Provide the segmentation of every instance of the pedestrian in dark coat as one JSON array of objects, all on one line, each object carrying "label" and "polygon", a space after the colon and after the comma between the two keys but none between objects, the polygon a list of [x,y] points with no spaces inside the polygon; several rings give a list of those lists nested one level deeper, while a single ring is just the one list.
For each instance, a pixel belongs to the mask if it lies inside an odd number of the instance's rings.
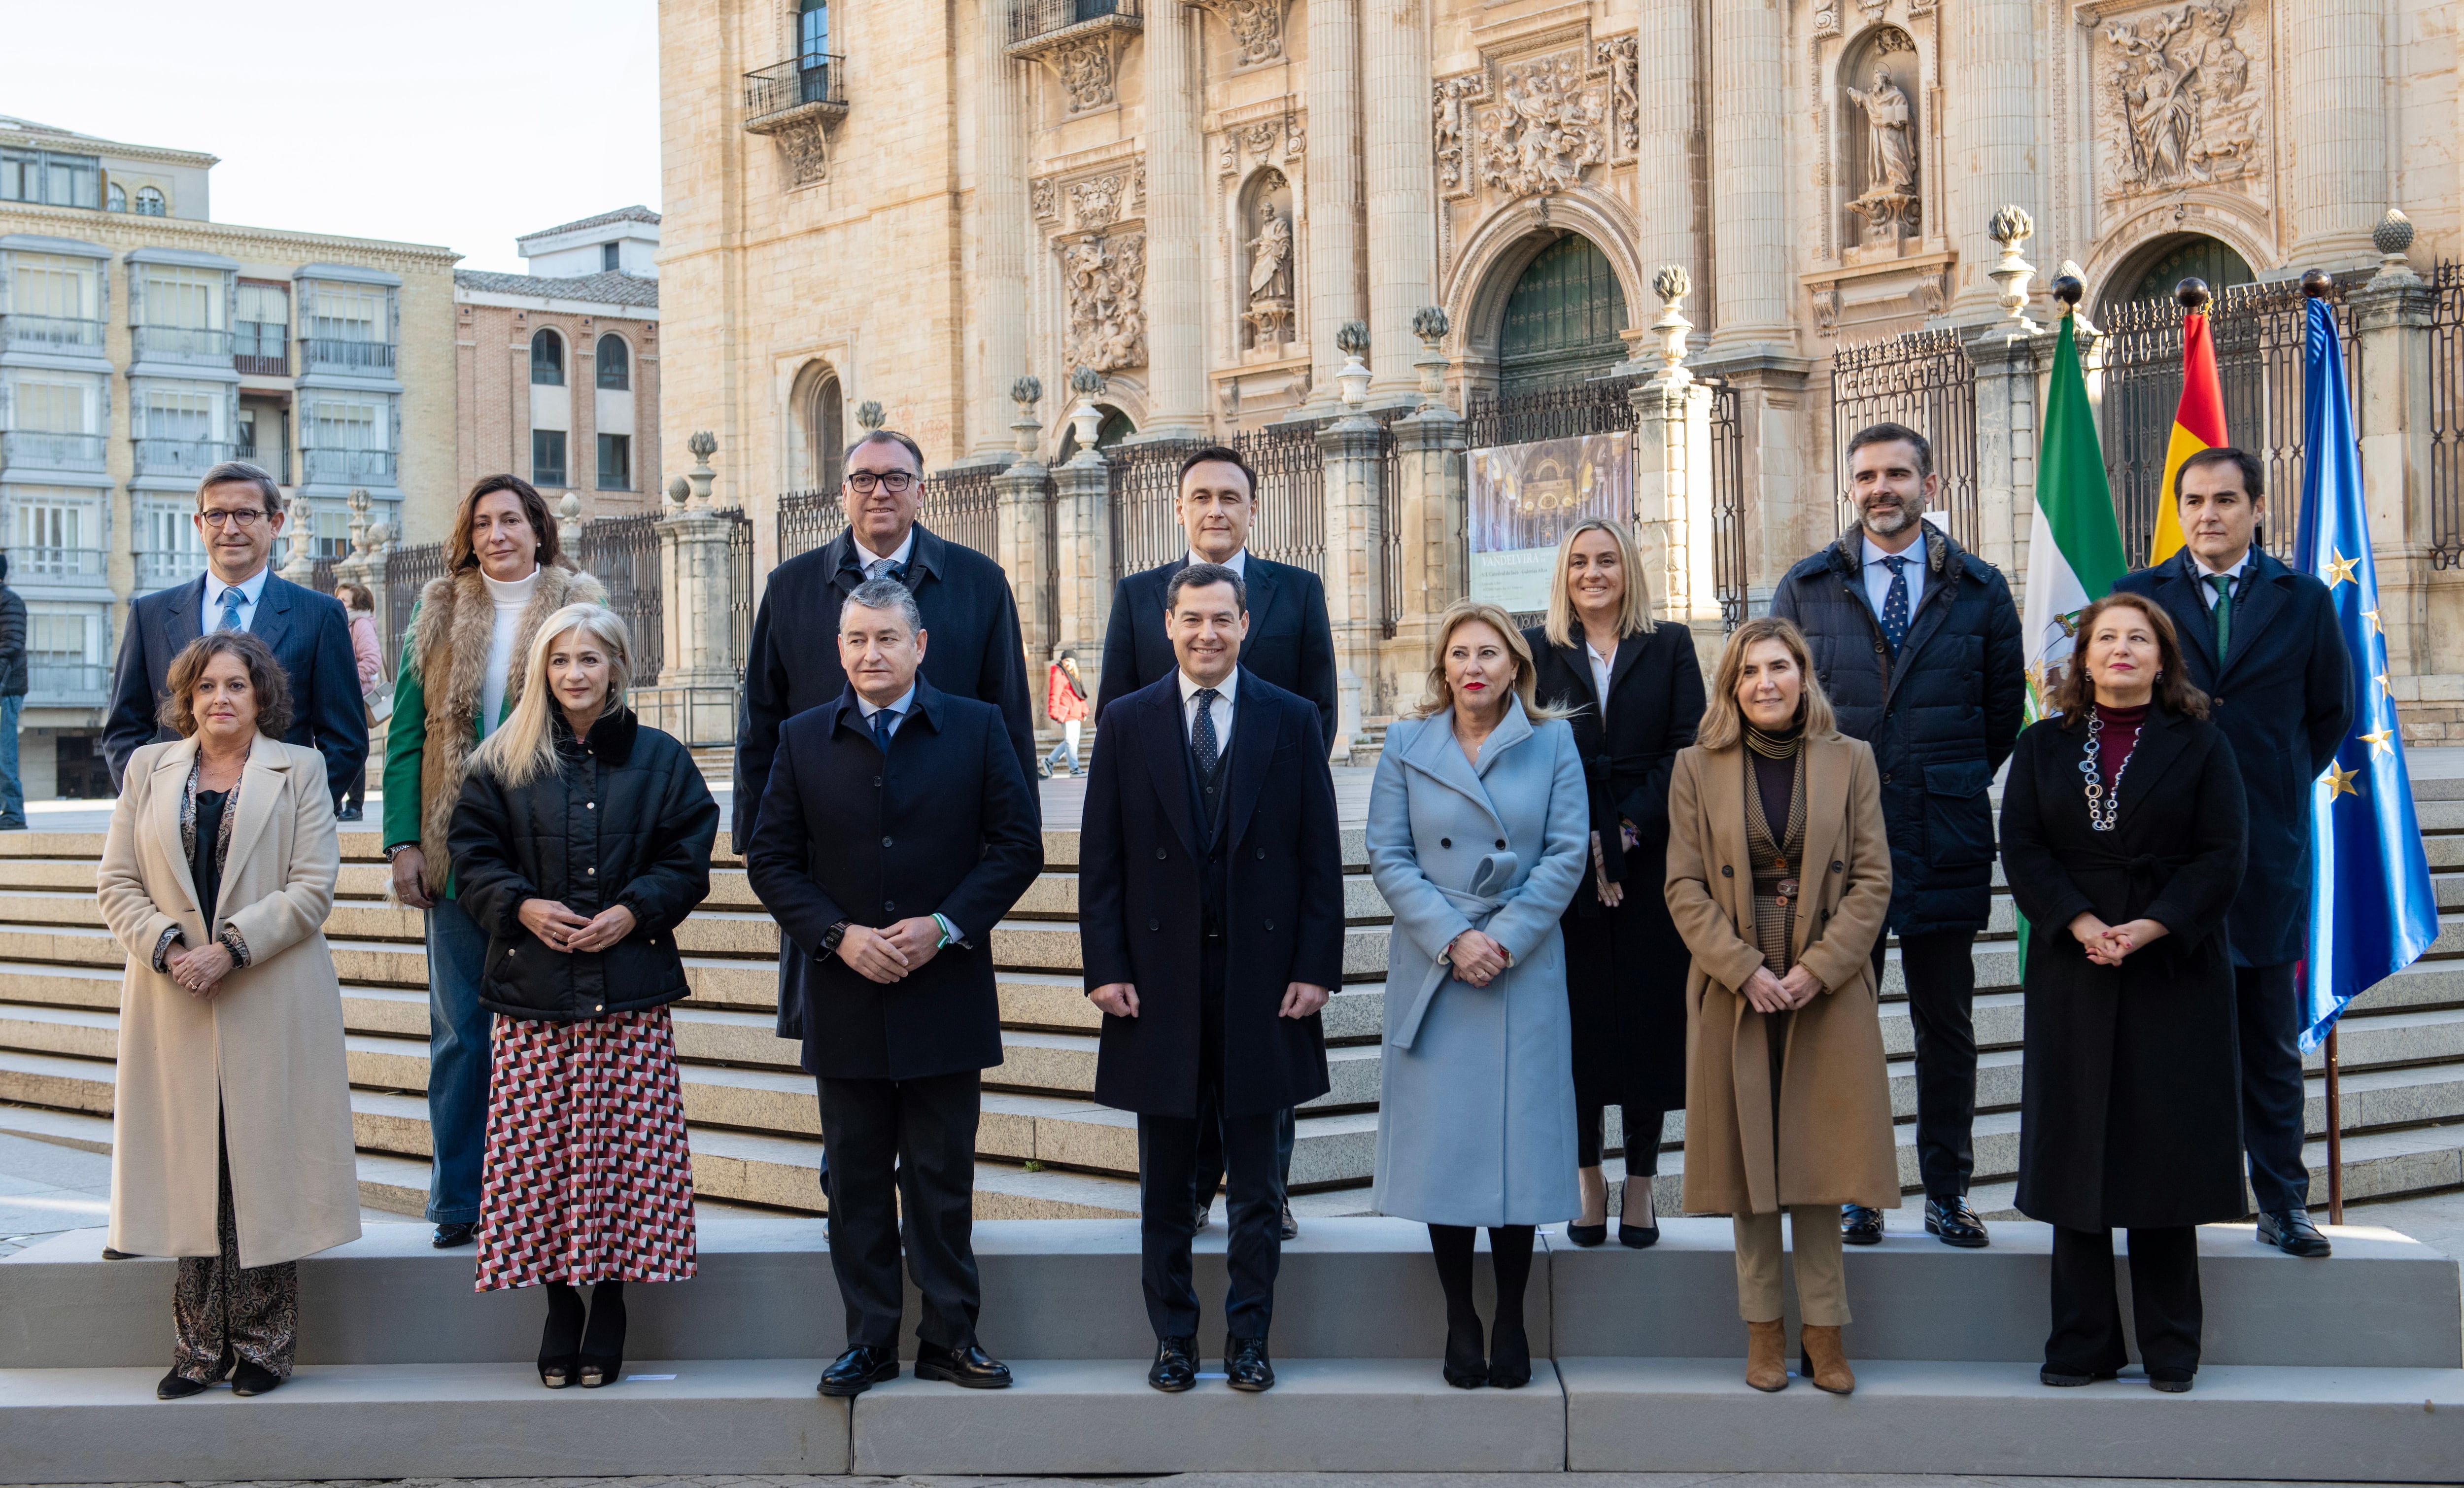
[{"label": "pedestrian in dark coat", "polygon": [[[1970,1181],[1976,1057],[1972,1027],[1973,939],[1989,919],[1994,844],[1989,784],[2010,753],[2021,723],[2025,678],[2019,618],[2004,575],[1922,518],[1940,491],[1929,444],[1912,428],[1885,422],[1859,431],[1849,442],[1849,477],[1859,522],[1830,546],[1795,565],[1776,589],[1770,612],[1799,624],[1842,734],[1869,743],[1875,754],[1892,855],[1894,894],[1888,929],[1897,936],[1915,1049],[1919,1166],[1926,1196],[1925,1228],[1950,1245],[1983,1247],[1990,1237],[1965,1197]],[[1882,1235],[1881,1212],[1852,1205],[1842,1210],[1843,1235],[1849,1243],[1875,1244]],[[1872,951],[1879,983],[1886,946],[1878,937]]]},{"label": "pedestrian in dark coat", "polygon": [[919,673],[937,639],[918,627],[919,599],[887,576],[858,586],[840,611],[839,647],[848,682],[839,698],[785,722],[746,860],[751,884],[792,943],[782,948],[782,995],[803,1035],[802,1065],[816,1076],[827,1163],[831,1262],[846,1307],[847,1348],[821,1378],[822,1394],[849,1397],[898,1374],[902,1249],[923,1300],[916,1374],[971,1388],[1005,1388],[1010,1372],[977,1344],[980,1285],[972,1247],[972,1201],[981,1070],[1002,1062],[991,934],[1042,868],[1036,804],[998,707],[940,690]]},{"label": "pedestrian in dark coat", "polygon": [[2005,874],[2030,928],[2024,974],[2025,1045],[2018,1210],[2054,1226],[2053,1331],[2043,1364],[2048,1385],[2109,1377],[2124,1363],[2109,1232],[2128,1229],[2137,1340],[2151,1382],[2186,1388],[2199,1360],[2200,1317],[2195,1225],[2236,1218],[2243,1210],[2234,985],[2225,920],[2243,877],[2245,793],[2233,748],[2207,716],[2209,700],[2185,677],[2174,631],[2149,600],[2119,594],[2089,608],[2078,629],[2082,665],[2060,684],[2059,713],[2021,735],[2006,785],[2001,822]]},{"label": "pedestrian in dark coat", "polygon": [[1341,979],[1344,928],[1340,842],[1332,786],[1314,705],[1240,669],[1243,585],[1227,567],[1197,564],[1177,574],[1165,596],[1180,665],[1172,676],[1117,701],[1090,775],[1083,820],[1079,886],[1085,985],[1103,1012],[1095,1099],[1139,1115],[1144,1294],[1159,1349],[1149,1383],[1170,1392],[1194,1386],[1199,1308],[1190,1271],[1199,1133],[1220,1123],[1229,1188],[1226,1372],[1233,1388],[1261,1391],[1274,1383],[1266,1347],[1285,1194],[1275,1160],[1277,1116],[1330,1090],[1319,1009]]},{"label": "pedestrian in dark coat", "polygon": [[[490,939],[478,996],[495,1017],[477,1239],[477,1290],[546,1286],[549,1306],[538,1366],[544,1386],[600,1388],[621,1378],[627,1321],[624,1283],[689,1280],[697,1270],[691,1161],[669,1005],[688,993],[676,928],[706,897],[718,811],[684,745],[639,722],[623,701],[631,670],[629,632],[621,617],[592,602],[547,615],[521,664],[520,702],[471,757],[447,833],[459,905]],[[586,1320],[579,1286],[593,1285]]]},{"label": "pedestrian in dark coat", "polygon": [[2310,791],[2344,739],[2354,705],[2350,663],[2328,591],[2317,577],[2297,572],[2255,544],[2266,512],[2260,462],[2243,452],[2223,446],[2192,456],[2179,472],[2177,500],[2187,546],[2166,562],[2123,577],[2114,591],[2152,597],[2179,631],[2189,680],[2211,698],[2212,722],[2233,746],[2248,804],[2248,865],[2229,920],[2240,1025],[2242,1122],[2259,1238],[2298,1255],[2324,1257],[2331,1249],[2305,1210],[2311,1179],[2303,1152],[2306,1102],[2295,972],[2306,953],[2312,875]]},{"label": "pedestrian in dark coat", "polygon": [[1668,782],[1676,753],[1692,743],[1705,701],[1691,633],[1683,623],[1653,624],[1643,572],[1630,541],[1616,523],[1589,521],[1568,534],[1560,544],[1547,624],[1523,633],[1535,659],[1536,697],[1566,713],[1586,771],[1593,857],[1562,922],[1572,1018],[1579,1168],[1584,1214],[1565,1232],[1576,1245],[1597,1245],[1607,1237],[1603,1111],[1612,1103],[1622,1110],[1626,1180],[1618,1228],[1620,1243],[1639,1249],[1656,1242],[1659,1232],[1649,1188],[1658,1171],[1664,1114],[1685,1105],[1685,988],[1689,955],[1668,911],[1664,894]]}]

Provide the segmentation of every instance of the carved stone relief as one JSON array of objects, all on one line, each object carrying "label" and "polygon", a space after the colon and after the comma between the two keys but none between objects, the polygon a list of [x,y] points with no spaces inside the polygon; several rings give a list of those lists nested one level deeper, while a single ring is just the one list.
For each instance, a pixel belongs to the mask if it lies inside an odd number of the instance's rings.
[{"label": "carved stone relief", "polygon": [[1090,235],[1062,248],[1062,265],[1069,315],[1065,352],[1066,365],[1106,372],[1146,365],[1146,328],[1142,306],[1145,266],[1145,234],[1128,233],[1114,236]]},{"label": "carved stone relief", "polygon": [[2128,20],[2108,20],[2093,41],[2096,102],[2107,163],[2105,192],[2119,196],[2230,183],[2253,190],[2264,167],[2262,73],[2242,43],[2264,46],[2264,21],[2250,22],[2248,0],[2192,0]]},{"label": "carved stone relief", "polygon": [[1277,120],[1268,119],[1252,123],[1241,131],[1242,141],[1253,155],[1261,159],[1266,158],[1274,143],[1279,127]]},{"label": "carved stone relief", "polygon": [[1273,60],[1283,56],[1283,0],[1189,0],[1190,4],[1214,13],[1222,20],[1232,35],[1237,55],[1236,65],[1245,66]]},{"label": "carved stone relief", "polygon": [[1297,161],[1305,154],[1306,143],[1306,131],[1304,126],[1295,123],[1287,125],[1285,140],[1284,156],[1287,162]]},{"label": "carved stone relief", "polygon": [[1059,213],[1056,183],[1048,178],[1034,180],[1030,185],[1030,203],[1034,216],[1043,221],[1056,221]]},{"label": "carved stone relief", "polygon": [[1101,231],[1118,220],[1121,211],[1124,176],[1116,173],[1074,183],[1068,189],[1075,225],[1080,231]]},{"label": "carved stone relief", "polygon": [[1585,168],[1607,158],[1609,103],[1607,83],[1587,84],[1581,54],[1571,51],[1500,68],[1494,105],[1475,111],[1480,184],[1517,198],[1561,192],[1577,185]]},{"label": "carved stone relief", "polygon": [[799,187],[819,183],[827,179],[829,148],[822,119],[808,118],[790,122],[776,131],[774,136],[789,172],[792,186]]},{"label": "carved stone relief", "polygon": [[1627,34],[1594,43],[1595,64],[1606,73],[1609,103],[1609,122],[1613,150],[1619,159],[1632,154],[1638,146],[1639,112],[1638,87],[1638,37]]},{"label": "carved stone relief", "polygon": [[1468,158],[1472,129],[1472,103],[1488,96],[1485,75],[1475,74],[1440,80],[1435,84],[1433,107],[1433,135],[1441,189],[1448,197],[1469,196],[1477,184]]},{"label": "carved stone relief", "polygon": [[1067,113],[1074,114],[1111,105],[1115,95],[1111,43],[1108,33],[1066,42],[1056,47],[1049,57],[1064,85]]}]

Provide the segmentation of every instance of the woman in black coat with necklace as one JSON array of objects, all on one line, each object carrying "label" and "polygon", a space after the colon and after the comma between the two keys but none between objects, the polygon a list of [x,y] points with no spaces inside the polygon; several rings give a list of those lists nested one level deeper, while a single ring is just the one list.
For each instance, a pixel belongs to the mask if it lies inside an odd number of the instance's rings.
[{"label": "woman in black coat with necklace", "polygon": [[1569,711],[1589,788],[1594,866],[1562,918],[1573,1029],[1582,1214],[1565,1233],[1575,1245],[1598,1246],[1606,1237],[1606,1185],[1602,1166],[1605,1106],[1622,1108],[1626,1175],[1618,1231],[1621,1243],[1639,1250],[1660,1238],[1649,1183],[1657,1171],[1664,1113],[1685,1104],[1686,1025],[1683,995],[1691,960],[1670,916],[1663,893],[1669,778],[1675,755],[1692,743],[1705,704],[1702,676],[1690,633],[1683,624],[1652,622],[1644,576],[1632,543],[1617,523],[1591,520],[1561,541],[1546,624],[1524,633],[1534,656],[1538,697]]},{"label": "woman in black coat with necklace", "polygon": [[2046,1386],[2080,1386],[2116,1376],[2126,1361],[2116,1292],[2111,1230],[2127,1229],[2137,1340],[2150,1386],[2171,1393],[2189,1390],[2199,1361],[2202,1316],[2195,1227],[2244,1213],[2233,972],[2225,922],[2244,871],[2246,803],[2233,750],[2208,718],[2209,699],[2189,683],[2171,621],[2149,599],[2124,592],[2091,604],[2076,631],[2078,664],[2055,685],[2052,716],[2022,733],[2011,763],[2001,821],[2005,873],[2030,929],[2023,980],[2026,1016],[2018,1210],[2053,1226],[2052,1322],[2041,1377]]}]

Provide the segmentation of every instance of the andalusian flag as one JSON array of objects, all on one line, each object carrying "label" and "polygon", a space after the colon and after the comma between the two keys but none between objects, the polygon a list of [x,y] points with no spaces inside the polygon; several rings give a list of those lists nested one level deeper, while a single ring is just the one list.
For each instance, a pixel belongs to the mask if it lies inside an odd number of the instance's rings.
[{"label": "andalusian flag", "polygon": [[[2045,717],[2057,683],[2071,665],[2079,613],[2128,571],[2076,339],[2075,300],[2063,309],[2051,373],[2031,535],[2024,617],[2027,691],[2024,716],[2032,722]],[[2023,967],[2029,928],[2023,916],[2017,924]],[[2066,280],[2057,285],[2057,295],[2072,289],[2076,281]]]},{"label": "andalusian flag", "polygon": [[2229,444],[2223,396],[2209,318],[2204,309],[2189,309],[2184,320],[2184,386],[2168,445],[2150,552],[2150,566],[2163,563],[2186,545],[2179,521],[2174,480],[2186,461],[2196,453]]}]

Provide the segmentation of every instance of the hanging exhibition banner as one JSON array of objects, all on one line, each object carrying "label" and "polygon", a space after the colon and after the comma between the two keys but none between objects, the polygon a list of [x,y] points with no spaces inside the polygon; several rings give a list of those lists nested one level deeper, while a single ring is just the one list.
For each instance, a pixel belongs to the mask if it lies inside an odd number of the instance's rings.
[{"label": "hanging exhibition banner", "polygon": [[1594,517],[1623,524],[1630,531],[1635,510],[1630,433],[1618,432],[1475,449],[1468,452],[1469,596],[1476,600],[1495,604],[1512,613],[1538,612],[1547,609],[1556,546],[1566,531]]}]

